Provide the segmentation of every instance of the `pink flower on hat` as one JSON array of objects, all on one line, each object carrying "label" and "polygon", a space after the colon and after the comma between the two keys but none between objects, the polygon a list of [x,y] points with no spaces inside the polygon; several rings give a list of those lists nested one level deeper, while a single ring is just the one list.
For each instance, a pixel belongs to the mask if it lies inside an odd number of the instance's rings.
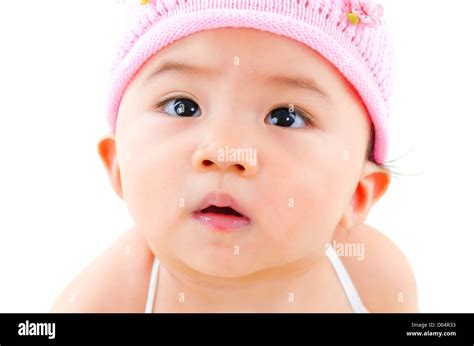
[{"label": "pink flower on hat", "polygon": [[366,0],[349,0],[349,12],[347,13],[347,17],[350,22],[355,25],[361,23],[366,25],[370,27],[375,27],[381,24],[381,19],[383,15],[383,7],[379,4]]}]

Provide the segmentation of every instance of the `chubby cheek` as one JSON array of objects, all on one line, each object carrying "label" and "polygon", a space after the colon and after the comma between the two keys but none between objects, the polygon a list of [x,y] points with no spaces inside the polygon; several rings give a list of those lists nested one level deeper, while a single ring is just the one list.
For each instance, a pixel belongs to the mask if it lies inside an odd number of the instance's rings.
[{"label": "chubby cheek", "polygon": [[279,254],[282,261],[291,261],[313,251],[322,251],[327,243],[331,241],[333,233],[342,214],[347,192],[345,181],[345,174],[341,173],[345,164],[341,159],[338,148],[328,149],[327,145],[321,145],[322,150],[315,146],[313,150],[296,150],[290,155],[279,155],[279,161],[273,160],[270,173],[267,178],[266,191],[262,191],[263,205],[268,206],[259,210],[264,225],[263,227],[268,248]]},{"label": "chubby cheek", "polygon": [[182,212],[185,193],[185,181],[191,168],[189,154],[185,152],[187,146],[185,138],[177,136],[167,136],[164,128],[163,131],[148,134],[144,132],[138,141],[123,141],[122,156],[129,157],[121,162],[121,176],[124,199],[131,216],[138,227],[145,232],[149,242],[155,244],[166,235],[166,230],[172,230],[173,224]]}]

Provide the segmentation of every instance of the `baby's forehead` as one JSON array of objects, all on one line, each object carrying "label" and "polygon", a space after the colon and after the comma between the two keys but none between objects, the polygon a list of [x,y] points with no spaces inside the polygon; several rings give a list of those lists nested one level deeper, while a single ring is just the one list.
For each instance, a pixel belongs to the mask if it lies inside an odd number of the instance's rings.
[{"label": "baby's forehead", "polygon": [[[220,28],[193,33],[170,44],[155,54],[152,58],[154,61],[171,57],[190,58],[197,63],[230,64],[244,68],[250,66],[258,66],[263,71],[266,67],[288,70],[293,70],[309,65],[314,68],[326,68],[331,64],[319,54],[306,45],[286,37],[261,30],[249,28]],[[235,65],[238,57],[240,65]]]},{"label": "baby's forehead", "polygon": [[318,53],[301,43],[283,36],[255,29],[243,28],[221,28],[194,33],[175,41],[153,55],[142,67],[140,72],[141,78],[147,80],[156,76],[165,71],[176,71],[197,77],[201,76],[236,74],[243,78],[248,78],[249,82],[257,83],[257,79],[264,83],[269,82],[306,87],[325,97],[330,99],[331,89],[339,87],[346,82],[335,67]]}]

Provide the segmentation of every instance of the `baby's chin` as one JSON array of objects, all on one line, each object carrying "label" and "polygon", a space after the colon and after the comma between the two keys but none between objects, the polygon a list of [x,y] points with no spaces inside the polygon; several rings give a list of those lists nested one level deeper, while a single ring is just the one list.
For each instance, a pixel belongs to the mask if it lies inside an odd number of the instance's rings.
[{"label": "baby's chin", "polygon": [[274,252],[264,249],[260,246],[256,246],[254,251],[247,247],[247,251],[240,250],[240,254],[229,253],[228,248],[206,247],[198,248],[194,250],[185,249],[177,247],[173,251],[173,257],[182,265],[181,269],[187,268],[196,274],[211,277],[217,280],[221,279],[244,283],[257,280],[259,281],[272,276],[277,276],[290,269],[288,267],[289,263],[294,263],[298,262],[298,255],[294,254],[291,257],[288,253]]},{"label": "baby's chin", "polygon": [[322,253],[321,255],[313,253],[303,256],[301,250],[298,254],[293,251],[273,251],[257,245],[253,251],[249,248],[245,251],[240,250],[240,254],[235,254],[229,253],[229,248],[223,247],[203,247],[190,250],[179,246],[166,249],[172,252],[173,261],[176,265],[174,269],[188,274],[207,277],[218,281],[233,283],[240,283],[242,284],[259,281],[263,282],[271,278],[306,272],[316,262],[325,255]]},{"label": "baby's chin", "polygon": [[230,252],[228,248],[210,247],[206,248],[204,247],[190,251],[189,249],[183,251],[175,250],[173,255],[186,266],[192,270],[202,275],[225,279],[237,279],[253,275],[266,267],[266,264],[260,262],[255,256],[248,254],[238,254]]}]

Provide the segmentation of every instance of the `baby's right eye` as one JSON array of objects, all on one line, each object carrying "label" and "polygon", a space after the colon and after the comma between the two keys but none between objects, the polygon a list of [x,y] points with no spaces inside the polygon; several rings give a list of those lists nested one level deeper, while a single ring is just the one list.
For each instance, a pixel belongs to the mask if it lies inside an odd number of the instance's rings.
[{"label": "baby's right eye", "polygon": [[157,105],[157,107],[165,106],[163,108],[164,112],[172,116],[183,117],[192,117],[199,116],[201,112],[198,105],[193,101],[187,98],[183,98],[179,97],[179,98],[174,97],[166,100]]}]

